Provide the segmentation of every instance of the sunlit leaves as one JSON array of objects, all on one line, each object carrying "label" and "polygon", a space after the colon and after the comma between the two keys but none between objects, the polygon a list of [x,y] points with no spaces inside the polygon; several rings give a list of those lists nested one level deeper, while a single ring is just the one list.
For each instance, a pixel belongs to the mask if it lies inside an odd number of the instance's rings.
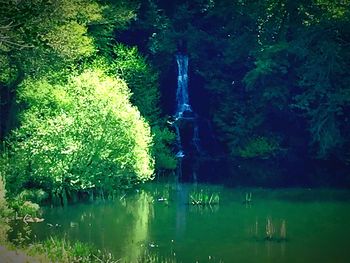
[{"label": "sunlit leaves", "polygon": [[150,124],[152,128],[152,133],[154,137],[154,145],[152,153],[155,157],[156,167],[158,171],[164,169],[175,169],[176,165],[176,162],[173,155],[170,151],[170,145],[174,140],[174,136],[164,124],[165,120],[160,118],[160,110],[159,106],[160,96],[158,79],[158,75],[145,58],[141,56],[135,47],[130,48],[122,44],[118,44],[113,48],[114,58],[110,67],[114,74],[124,79],[132,91],[131,97],[131,101],[139,110],[142,115]]},{"label": "sunlit leaves", "polygon": [[40,81],[28,80],[19,91],[21,100],[27,103],[29,107],[23,114],[21,127],[14,132],[10,140],[12,155],[12,162],[20,159],[21,161],[8,175],[11,181],[19,176],[25,180],[49,191],[59,191],[64,188],[76,190],[93,187],[103,187],[107,184],[117,186],[122,178],[134,178],[140,180],[146,180],[152,177],[154,164],[150,154],[150,148],[152,144],[151,130],[135,107],[130,104],[130,91],[123,80],[108,77],[99,70],[85,72],[75,77],[71,77],[67,84],[53,85],[44,80]]},{"label": "sunlit leaves", "polygon": [[158,172],[166,169],[171,170],[176,169],[177,163],[176,158],[175,160],[174,155],[171,151],[171,146],[175,139],[175,134],[166,127],[162,128],[158,125],[155,125],[152,129],[154,144],[152,150],[152,152],[155,157],[155,166]]},{"label": "sunlit leaves", "polygon": [[[87,30],[86,25],[90,22],[102,19],[102,9],[96,2],[87,0],[71,1],[62,0],[48,1],[36,1],[26,0],[24,1],[10,1],[10,4],[4,6],[2,20],[0,26],[3,27],[9,26],[11,31],[4,31],[2,38],[12,40],[7,45],[9,49],[17,49],[33,47],[37,48],[46,42],[50,46],[59,40],[52,38],[55,33],[57,38],[72,38],[77,37]],[[79,30],[79,33],[74,33],[74,30]],[[78,27],[77,24],[85,28],[83,29]],[[69,41],[67,46],[64,48],[69,48]],[[84,39],[81,40],[84,44]]]},{"label": "sunlit leaves", "polygon": [[87,36],[87,28],[81,25],[76,22],[71,22],[64,25],[56,26],[49,32],[42,37],[42,40],[47,41],[47,45],[49,46],[62,57],[73,60],[82,57],[91,55],[94,51],[93,39]]},{"label": "sunlit leaves", "polygon": [[135,47],[129,48],[121,44],[117,44],[113,49],[115,57],[111,66],[115,72],[116,75],[122,78],[126,81],[132,92],[131,99],[133,103],[137,106],[144,117],[152,123],[156,122],[160,111],[158,103],[160,98],[158,82],[158,76],[156,72],[138,52],[138,51]]}]

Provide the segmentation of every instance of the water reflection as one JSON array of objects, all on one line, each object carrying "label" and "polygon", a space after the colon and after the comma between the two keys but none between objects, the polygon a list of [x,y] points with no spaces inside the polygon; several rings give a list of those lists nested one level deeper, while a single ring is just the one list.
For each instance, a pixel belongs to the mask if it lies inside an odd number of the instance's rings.
[{"label": "water reflection", "polygon": [[136,262],[142,255],[145,244],[147,247],[148,239],[150,221],[154,218],[154,201],[153,196],[145,191],[140,191],[135,197],[130,200],[126,200],[126,209],[127,213],[133,215],[133,225],[130,229],[129,235],[125,241],[125,246],[124,251],[127,262]]},{"label": "water reflection", "polygon": [[[285,196],[297,196],[301,193],[308,197],[309,191],[289,190],[280,194],[270,190],[229,189],[209,187],[207,192],[220,192],[220,205],[189,205],[189,195],[195,191],[206,189],[206,185],[159,185],[153,184],[143,190],[130,192],[122,198],[118,198],[114,201],[72,206],[62,209],[48,209],[44,214],[46,224],[33,224],[34,232],[40,240],[52,235],[88,243],[111,252],[123,262],[134,262],[141,257],[146,249],[162,257],[168,257],[175,253],[177,262],[218,262],[220,259],[225,262],[282,262],[293,263],[298,255],[298,262],[347,262],[350,256],[347,242],[350,235],[350,204],[344,201],[300,202],[285,200]],[[252,192],[253,198],[245,198],[247,190]],[[247,202],[241,203],[247,199],[252,199],[247,207]]]},{"label": "water reflection", "polygon": [[176,239],[181,240],[184,234],[186,229],[187,209],[186,202],[188,202],[188,189],[181,186],[181,184],[178,184],[177,188],[176,201]]}]

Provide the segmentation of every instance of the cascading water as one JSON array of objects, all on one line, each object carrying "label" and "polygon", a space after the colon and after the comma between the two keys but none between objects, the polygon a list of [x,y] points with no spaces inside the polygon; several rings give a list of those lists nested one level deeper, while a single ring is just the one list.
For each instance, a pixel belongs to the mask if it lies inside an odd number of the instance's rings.
[{"label": "cascading water", "polygon": [[[177,173],[179,177],[182,177],[182,161],[186,154],[183,145],[180,128],[180,124],[184,121],[191,122],[193,127],[192,145],[197,153],[200,153],[200,148],[199,127],[198,127],[196,114],[193,112],[189,101],[188,86],[188,56],[184,54],[176,54],[176,58],[178,69],[177,87],[176,96],[176,105],[175,120],[173,124],[175,129],[177,146],[177,152],[176,156],[178,159],[178,166]],[[196,180],[195,172],[197,171],[193,170],[193,179]]]},{"label": "cascading water", "polygon": [[193,112],[189,103],[188,88],[188,56],[187,56],[183,54],[176,54],[176,59],[178,67],[178,79],[176,97],[177,107],[175,117],[180,119],[183,115],[184,111]]},{"label": "cascading water", "polygon": [[[197,182],[197,180],[211,180],[218,177],[227,175],[226,166],[226,155],[212,128],[207,115],[209,114],[205,108],[206,102],[210,101],[206,98],[207,94],[203,88],[203,83],[200,76],[194,74],[190,76],[189,71],[191,63],[187,51],[185,40],[178,41],[178,51],[175,57],[177,69],[177,85],[175,94],[176,98],[174,110],[172,118],[168,122],[172,127],[176,135],[176,145],[177,171],[177,179],[184,181],[188,181]],[[189,82],[190,77],[192,81]]]},{"label": "cascading water", "polygon": [[175,125],[176,141],[177,142],[178,150],[177,154],[176,155],[177,158],[181,158],[184,157],[184,153],[182,147],[181,136],[179,127],[176,123]]}]

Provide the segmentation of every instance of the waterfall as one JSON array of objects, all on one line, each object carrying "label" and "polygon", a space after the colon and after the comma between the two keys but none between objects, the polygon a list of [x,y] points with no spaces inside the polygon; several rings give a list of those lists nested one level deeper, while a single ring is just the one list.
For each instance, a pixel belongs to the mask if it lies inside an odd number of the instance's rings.
[{"label": "waterfall", "polygon": [[[189,72],[191,61],[185,52],[187,48],[181,48],[175,56],[177,69],[177,87],[174,91],[176,100],[174,107],[173,116],[167,121],[171,125],[176,136],[175,156],[177,160],[177,180],[182,181],[189,181],[196,182],[202,178],[209,179],[213,173],[218,176],[226,176],[226,159],[224,151],[216,137],[211,126],[211,122],[205,118],[206,114],[205,108],[198,104],[202,98],[201,89],[200,83],[196,81],[189,83],[191,76]],[[199,96],[196,100],[196,93]],[[197,85],[192,87],[192,84]]]},{"label": "waterfall", "polygon": [[[184,54],[176,54],[176,59],[178,70],[177,82],[176,99],[176,111],[174,116],[175,120],[173,124],[175,129],[176,137],[177,150],[176,157],[178,160],[178,164],[177,173],[179,178],[183,177],[182,176],[182,160],[186,155],[188,148],[184,149],[180,128],[181,126],[180,124],[185,122],[190,123],[193,127],[193,135],[191,139],[191,144],[195,151],[195,152],[200,153],[200,148],[199,127],[197,121],[197,116],[192,110],[191,105],[189,100],[188,87],[188,56]],[[196,181],[196,172],[194,168],[192,178]],[[184,138],[184,140],[188,141],[188,138]],[[186,115],[184,116],[185,111]]]},{"label": "waterfall", "polygon": [[188,90],[188,57],[184,55],[178,54],[177,53],[176,58],[178,69],[178,76],[176,96],[176,105],[177,105],[176,109],[174,126],[175,128],[176,138],[177,152],[175,156],[178,160],[177,174],[178,178],[182,178],[182,160],[185,155],[183,150],[181,138],[180,129],[177,121],[182,117],[183,113],[187,110],[191,110],[189,105]]},{"label": "waterfall", "polygon": [[[188,56],[183,54],[176,54],[176,58],[178,69],[177,87],[176,96],[176,105],[177,105],[176,109],[175,118],[177,121],[182,118],[185,111],[192,111],[189,103],[188,88]],[[178,151],[176,156],[179,160],[179,166],[178,170],[181,170],[181,159],[185,156],[183,150],[180,131],[179,127],[178,122],[175,122],[174,124],[176,135],[176,139]],[[181,171],[177,173],[181,175]]]},{"label": "waterfall", "polygon": [[185,111],[192,112],[192,110],[189,102],[188,89],[188,56],[183,54],[176,54],[176,59],[178,67],[178,82],[176,95],[176,99],[177,107],[175,117],[180,119]]},{"label": "waterfall", "polygon": [[179,127],[176,123],[175,126],[176,141],[178,149],[178,151],[176,155],[177,158],[181,158],[184,157],[184,153],[182,147],[181,136]]}]

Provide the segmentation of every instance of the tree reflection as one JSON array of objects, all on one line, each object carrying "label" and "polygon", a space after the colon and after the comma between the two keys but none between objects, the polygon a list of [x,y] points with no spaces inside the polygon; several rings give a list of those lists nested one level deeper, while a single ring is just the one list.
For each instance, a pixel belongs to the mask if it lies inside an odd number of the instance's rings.
[{"label": "tree reflection", "polygon": [[125,256],[127,262],[136,262],[142,256],[144,245],[148,242],[149,226],[150,222],[154,215],[153,196],[145,191],[141,190],[135,197],[126,200],[126,209],[128,214],[132,215],[132,225],[126,239],[125,244]]}]

